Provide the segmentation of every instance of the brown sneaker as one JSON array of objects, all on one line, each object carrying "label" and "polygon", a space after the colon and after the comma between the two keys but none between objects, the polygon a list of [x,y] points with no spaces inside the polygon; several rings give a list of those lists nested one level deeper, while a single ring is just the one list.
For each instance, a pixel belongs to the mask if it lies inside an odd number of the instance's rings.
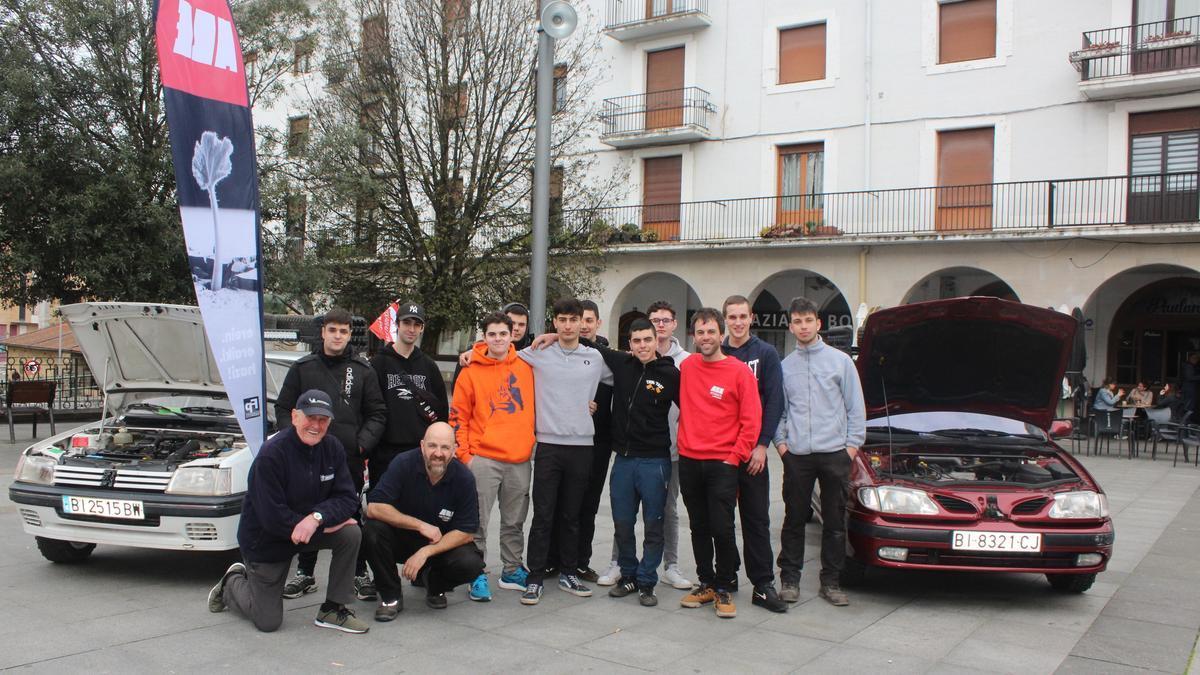
[{"label": "brown sneaker", "polygon": [[716,593],[715,606],[717,616],[721,618],[731,618],[736,617],[736,607],[731,593],[727,591],[721,591]]},{"label": "brown sneaker", "polygon": [[848,606],[848,595],[837,586],[833,585],[822,585],[819,591],[819,595],[831,604],[835,606]]},{"label": "brown sneaker", "polygon": [[697,608],[708,603],[714,602],[716,598],[716,592],[712,587],[701,583],[681,599],[680,603],[682,607]]}]

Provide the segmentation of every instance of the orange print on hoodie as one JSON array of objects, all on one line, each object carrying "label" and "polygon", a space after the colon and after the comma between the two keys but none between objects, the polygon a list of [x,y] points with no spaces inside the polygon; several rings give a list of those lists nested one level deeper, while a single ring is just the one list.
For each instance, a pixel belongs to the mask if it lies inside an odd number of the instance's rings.
[{"label": "orange print on hoodie", "polygon": [[458,458],[467,464],[474,455],[509,463],[520,463],[529,460],[535,440],[534,396],[534,375],[531,367],[517,356],[513,346],[501,361],[489,357],[486,343],[480,342],[474,346],[471,364],[462,370],[454,387],[449,423],[455,428]]}]

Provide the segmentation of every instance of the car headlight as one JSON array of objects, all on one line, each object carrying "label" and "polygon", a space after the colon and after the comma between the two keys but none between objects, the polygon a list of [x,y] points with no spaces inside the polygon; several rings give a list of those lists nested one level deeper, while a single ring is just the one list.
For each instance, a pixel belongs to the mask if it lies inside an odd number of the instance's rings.
[{"label": "car headlight", "polygon": [[859,500],[866,508],[884,513],[903,515],[938,515],[938,507],[929,494],[923,491],[914,489],[894,486],[861,487],[858,493]]},{"label": "car headlight", "polygon": [[1059,493],[1054,496],[1054,503],[1049,512],[1049,517],[1060,519],[1100,519],[1108,516],[1108,509],[1106,497],[1099,493],[1092,491],[1075,491],[1071,492]]},{"label": "car headlight", "polygon": [[166,493],[206,496],[220,496],[232,494],[231,486],[232,484],[230,468],[206,467],[184,467],[177,469],[166,489]]},{"label": "car headlight", "polygon": [[54,469],[58,459],[46,455],[21,453],[14,474],[14,481],[48,485],[53,483]]}]

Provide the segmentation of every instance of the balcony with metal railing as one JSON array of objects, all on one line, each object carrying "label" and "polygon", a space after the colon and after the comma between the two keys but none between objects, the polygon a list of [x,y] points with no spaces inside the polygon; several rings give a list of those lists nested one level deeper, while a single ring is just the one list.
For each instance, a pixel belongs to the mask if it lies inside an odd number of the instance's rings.
[{"label": "balcony with metal railing", "polygon": [[607,35],[619,41],[627,41],[691,31],[707,27],[712,23],[708,10],[709,0],[606,0],[605,29]]},{"label": "balcony with metal railing", "polygon": [[1192,230],[1200,218],[1200,183],[1196,172],[1050,180],[746,198],[581,209],[563,212],[564,225],[572,231],[602,233],[610,244],[669,241],[700,242],[739,240],[773,241],[790,239],[841,240],[951,236],[1038,236],[1061,230],[1130,232]]},{"label": "balcony with metal railing", "polygon": [[628,148],[693,142],[716,138],[710,128],[710,118],[716,109],[709,101],[709,93],[697,87],[681,88],[605,99],[600,114],[602,125],[600,141],[615,148]]},{"label": "balcony with metal railing", "polygon": [[1081,73],[1080,88],[1087,98],[1094,100],[1181,92],[1200,88],[1200,15],[1084,32],[1082,48],[1069,54],[1070,63]]}]

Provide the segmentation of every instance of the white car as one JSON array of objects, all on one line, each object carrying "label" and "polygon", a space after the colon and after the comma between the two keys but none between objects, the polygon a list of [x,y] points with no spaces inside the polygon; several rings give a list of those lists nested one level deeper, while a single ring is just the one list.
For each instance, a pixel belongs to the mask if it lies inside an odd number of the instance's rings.
[{"label": "white car", "polygon": [[[197,307],[126,303],[81,303],[61,308],[105,397],[104,418],[33,444],[21,453],[9,492],[27,533],[33,535],[43,556],[52,562],[77,562],[86,559],[98,544],[181,550],[228,550],[238,547],[236,535],[252,457],[231,409]],[[291,362],[303,354],[278,352],[267,357],[267,411]]]}]

